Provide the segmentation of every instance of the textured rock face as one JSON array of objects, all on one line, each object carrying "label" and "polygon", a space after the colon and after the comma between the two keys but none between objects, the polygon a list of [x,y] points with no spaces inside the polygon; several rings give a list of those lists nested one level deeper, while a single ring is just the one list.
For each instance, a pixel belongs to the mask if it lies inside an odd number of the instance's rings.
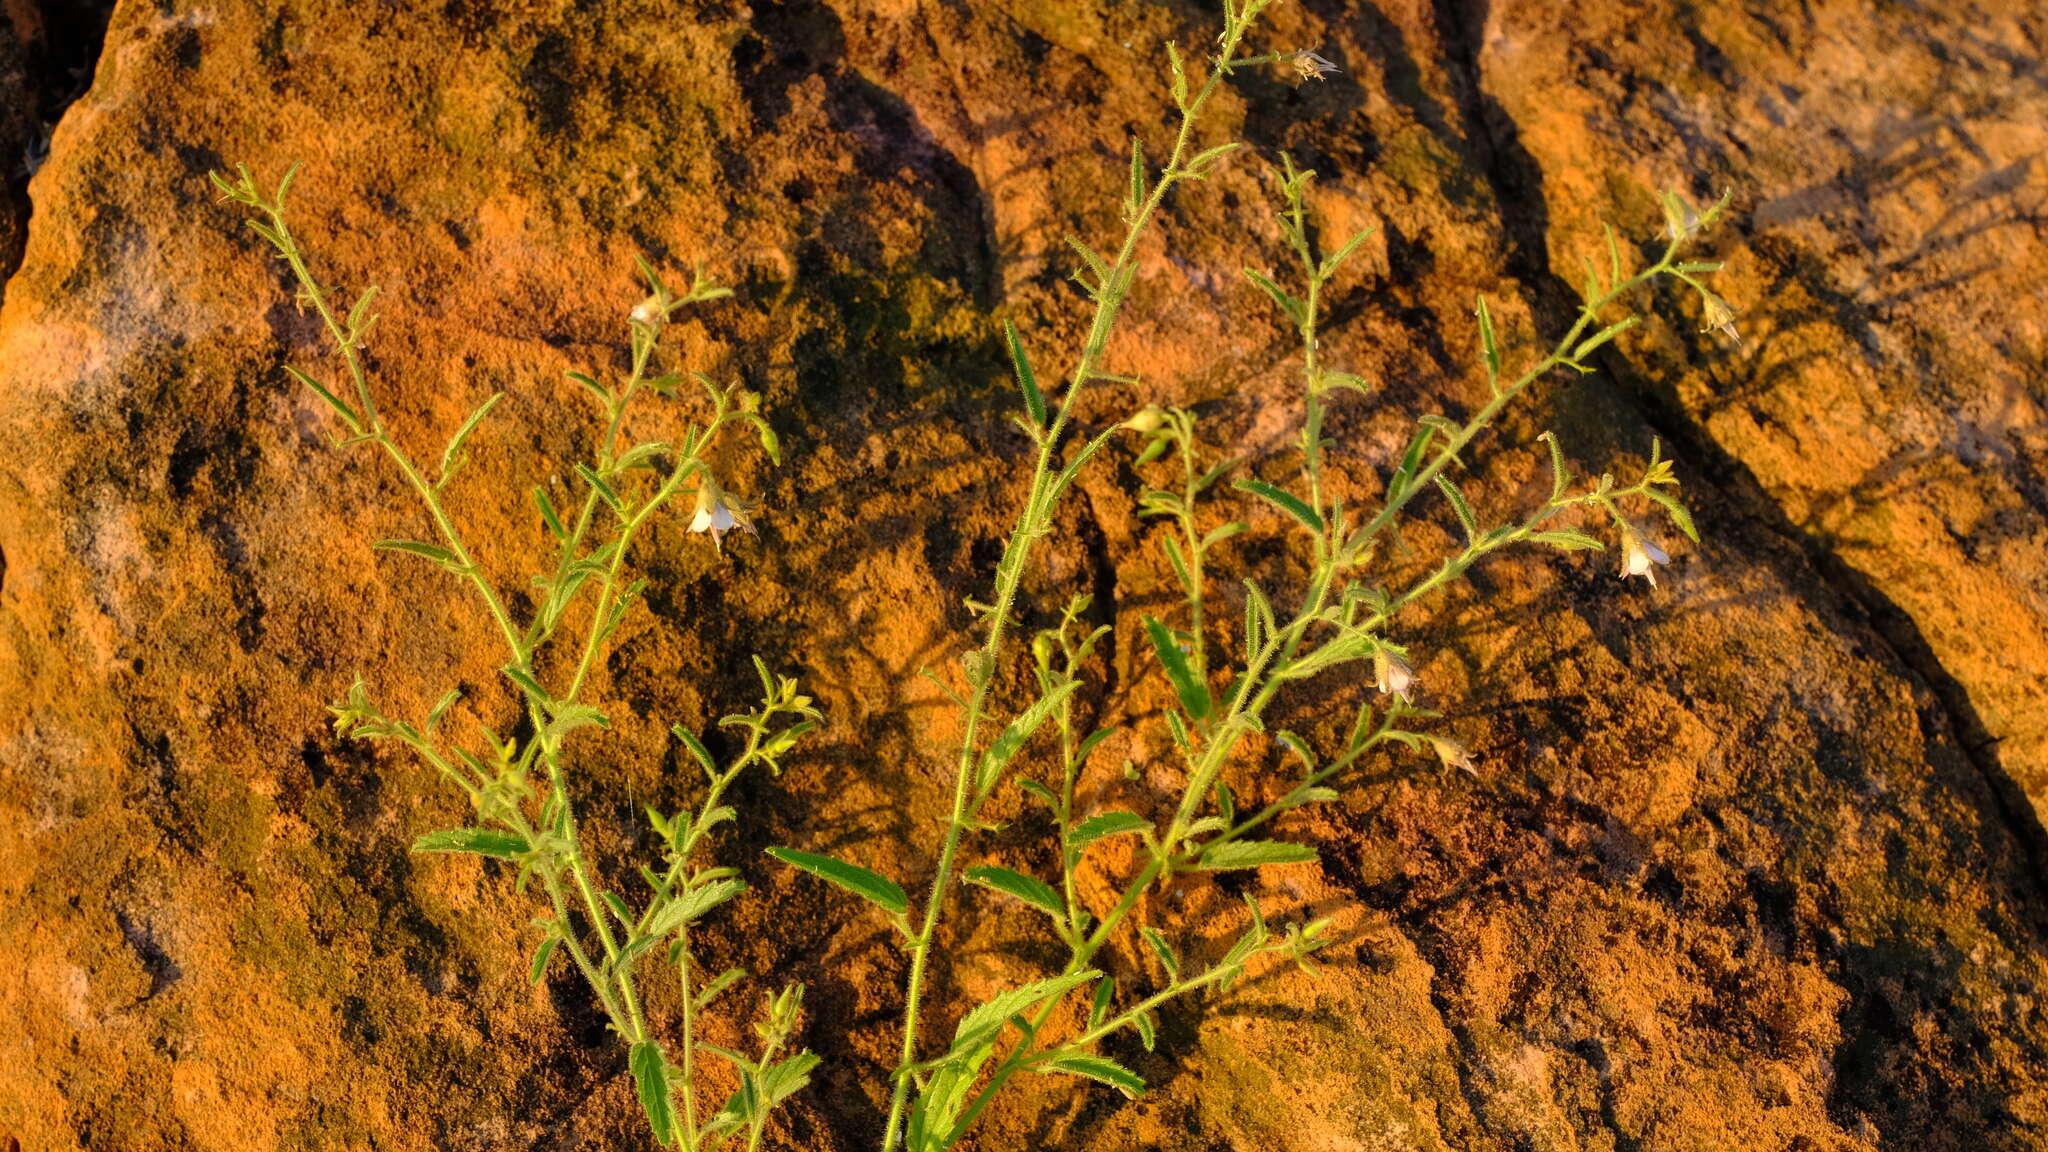
[{"label": "textured rock face", "polygon": [[[792,462],[739,477],[768,504],[762,534],[717,555],[672,524],[642,550],[656,589],[600,688],[619,724],[593,748],[579,795],[605,867],[626,876],[641,802],[686,803],[689,779],[664,736],[745,701],[750,650],[813,684],[835,723],[804,766],[744,789],[750,831],[719,849],[757,888],[714,931],[714,959],[812,985],[807,1039],[829,1062],[771,1139],[780,1147],[863,1148],[874,1138],[904,958],[847,905],[758,863],[762,845],[832,846],[901,877],[922,876],[945,797],[950,719],[918,669],[953,662],[1020,492],[997,315],[1018,316],[1043,357],[1081,334],[1059,236],[1110,231],[1129,131],[1160,143],[1159,42],[1202,43],[1212,18],[1181,4],[733,5],[689,13],[657,0],[386,6],[122,0],[91,89],[58,126],[0,328],[0,953],[0,1149],[647,1147],[618,1049],[571,978],[526,986],[527,909],[495,867],[407,857],[411,836],[461,817],[426,769],[332,737],[323,708],[359,669],[396,708],[424,709],[450,681],[490,690],[489,626],[451,586],[366,545],[418,531],[407,492],[374,460],[329,449],[321,416],[280,369],[320,355],[273,267],[210,199],[203,172],[239,160],[269,175],[303,159],[295,218],[329,281],[386,294],[374,366],[393,426],[424,452],[493,389],[507,393],[453,499],[509,586],[542,544],[522,497],[596,432],[562,370],[615,366],[633,255],[707,264],[741,290],[677,334],[686,364],[763,390]],[[1474,497],[1504,516],[1539,483],[1534,433],[1555,427],[1584,471],[1626,470],[1656,433],[1674,448],[1704,533],[1652,590],[1615,581],[1610,559],[1509,557],[1439,604],[1413,639],[1432,698],[1483,763],[1478,781],[1382,762],[1301,834],[1325,846],[1323,865],[1274,875],[1270,903],[1334,916],[1345,937],[1319,981],[1281,971],[1168,1021],[1158,1053],[1125,1052],[1156,1090],[1134,1106],[1035,1082],[992,1111],[978,1147],[1386,1149],[2025,1149],[2048,1142],[2041,805],[2048,804],[2048,624],[2041,230],[2044,18],[2040,6],[1810,4],[1776,16],[1673,1],[1641,6],[1283,4],[1265,42],[1316,49],[1346,70],[1322,85],[1249,77],[1218,127],[1311,167],[1331,233],[1378,224],[1370,268],[1337,300],[1325,356],[1379,386],[1332,418],[1354,497],[1376,491],[1412,415],[1474,406],[1472,293],[1489,292],[1524,351],[1558,320],[1602,219],[1647,236],[1658,184],[1737,195],[1722,287],[1743,311],[1740,348],[1699,336],[1694,303],[1671,294],[1593,376],[1554,382],[1478,461]],[[1279,261],[1257,167],[1249,159],[1177,197],[1111,361],[1144,386],[1102,385],[1084,416],[1098,426],[1151,399],[1200,406],[1210,440],[1282,469],[1298,396],[1289,340],[1235,270]],[[1125,452],[1074,496],[1041,607],[1085,586],[1127,636],[1164,588]],[[970,993],[1037,973],[1023,927],[968,895],[948,980]],[[1148,913],[1184,936],[1226,940],[1235,900],[1199,885]],[[1256,545],[1236,562],[1284,586],[1281,549]],[[1022,822],[987,847],[1033,863]],[[1146,669],[1128,642],[1111,659],[1125,683]]]}]

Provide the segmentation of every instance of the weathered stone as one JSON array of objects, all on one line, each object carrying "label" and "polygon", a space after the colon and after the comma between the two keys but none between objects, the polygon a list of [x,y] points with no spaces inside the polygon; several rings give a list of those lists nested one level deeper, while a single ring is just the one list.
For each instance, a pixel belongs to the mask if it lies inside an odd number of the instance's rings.
[{"label": "weathered stone", "polygon": [[[562,370],[616,365],[634,255],[707,265],[742,289],[676,333],[686,364],[763,390],[791,463],[733,475],[766,502],[761,534],[718,555],[671,523],[642,550],[656,589],[599,687],[616,727],[593,742],[577,797],[607,873],[627,884],[642,804],[690,801],[667,725],[702,726],[747,699],[749,651],[803,675],[834,723],[803,763],[741,791],[749,823],[719,848],[756,886],[712,931],[714,959],[812,985],[806,1041],[829,1060],[770,1137],[778,1146],[849,1150],[873,1142],[905,961],[875,924],[813,884],[760,865],[765,844],[832,847],[903,878],[925,874],[957,729],[920,669],[953,666],[1022,486],[997,316],[1017,317],[1049,378],[1083,323],[1060,237],[1112,231],[1129,131],[1163,147],[1160,41],[1203,44],[1214,17],[1181,5],[675,5],[648,0],[399,6],[175,0],[118,7],[92,90],[59,124],[0,320],[0,859],[0,1017],[0,1148],[648,1147],[618,1048],[573,976],[527,987],[528,909],[496,866],[407,856],[411,837],[461,815],[427,769],[332,736],[323,708],[359,670],[395,708],[424,710],[450,682],[493,691],[489,625],[453,586],[367,544],[420,530],[410,496],[376,460],[330,449],[322,415],[280,369],[324,356],[274,265],[211,197],[204,171],[242,161],[269,178],[303,159],[294,219],[329,283],[385,290],[374,364],[390,422],[424,452],[493,389],[508,393],[453,498],[500,585],[514,586],[542,544],[522,494],[589,444],[589,410]],[[1517,350],[1557,325],[1602,220],[1651,239],[1656,185],[1738,193],[1720,286],[1742,310],[1743,348],[1718,347],[1675,292],[1587,378],[1557,380],[1475,460],[1474,500],[1503,516],[1543,482],[1536,431],[1557,428],[1580,471],[1626,470],[1663,435],[1704,530],[1651,588],[1617,582],[1611,557],[1511,557],[1485,567],[1411,636],[1431,702],[1480,758],[1476,782],[1404,758],[1375,765],[1301,835],[1325,846],[1322,866],[1274,873],[1268,907],[1332,915],[1342,936],[1319,981],[1281,971],[1167,1016],[1157,1053],[1119,1049],[1156,1088],[1138,1105],[1036,1077],[992,1110],[977,1147],[1389,1149],[2023,1149],[2048,1140],[2039,803],[2048,798],[2041,575],[2040,6],[1930,12],[1842,0],[1773,19],[1674,0],[1659,6],[1280,5],[1264,44],[1316,50],[1345,70],[1322,83],[1247,76],[1217,127],[1319,170],[1315,204],[1333,234],[1375,223],[1369,267],[1335,299],[1323,355],[1379,386],[1332,415],[1347,501],[1374,495],[1415,414],[1475,408],[1473,293],[1489,293]],[[1098,426],[1152,400],[1200,406],[1209,439],[1282,475],[1300,389],[1290,339],[1236,272],[1281,259],[1256,162],[1247,156],[1176,197],[1110,359],[1145,385],[1097,384],[1083,418]],[[1165,587],[1124,454],[1073,495],[1035,607],[1087,588],[1124,638],[1109,658],[1122,685],[1147,671],[1133,636]],[[1025,927],[970,893],[942,987],[972,994],[1041,973]],[[1235,895],[1189,884],[1146,914],[1220,950],[1243,917]],[[1290,725],[1326,738],[1357,686],[1295,703]],[[1282,546],[1256,542],[1233,559],[1273,588],[1290,588]],[[1045,865],[1023,820],[980,846],[1016,865]],[[1417,570],[1448,537],[1443,516],[1408,533]],[[1101,797],[1136,804],[1174,781],[1165,767]],[[1103,722],[1157,709],[1151,684]]]}]

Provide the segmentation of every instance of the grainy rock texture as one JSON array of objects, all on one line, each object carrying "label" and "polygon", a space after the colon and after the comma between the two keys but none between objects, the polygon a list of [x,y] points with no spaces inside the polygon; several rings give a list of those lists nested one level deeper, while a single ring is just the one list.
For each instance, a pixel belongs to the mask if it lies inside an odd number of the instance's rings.
[{"label": "grainy rock texture", "polygon": [[[615,729],[589,741],[578,796],[603,867],[623,885],[646,842],[638,806],[689,803],[691,777],[664,733],[746,703],[753,650],[817,690],[833,726],[785,778],[745,783],[746,833],[719,846],[756,887],[713,925],[712,959],[811,984],[806,1041],[830,1059],[769,1136],[776,1148],[860,1149],[877,1134],[905,960],[874,920],[759,857],[769,843],[834,850],[904,878],[927,872],[958,724],[920,669],[955,667],[1027,469],[996,321],[1017,317],[1045,362],[1082,334],[1060,235],[1111,233],[1130,132],[1163,147],[1160,42],[1204,43],[1216,16],[1187,3],[784,3],[120,0],[89,92],[68,109],[31,184],[26,247],[0,316],[0,1020],[0,1149],[648,1148],[619,1049],[573,975],[527,986],[528,910],[496,865],[407,855],[411,837],[463,817],[427,769],[332,736],[324,709],[358,669],[395,710],[422,711],[451,683],[497,691],[489,624],[449,581],[367,542],[421,531],[409,495],[379,460],[330,448],[324,416],[281,367],[323,361],[316,330],[202,174],[239,161],[271,177],[298,159],[297,225],[330,283],[383,286],[385,319],[370,352],[389,421],[425,454],[489,391],[508,393],[451,497],[500,584],[515,587],[544,543],[521,492],[563,470],[597,431],[564,369],[617,368],[634,253],[677,267],[699,257],[740,290],[675,332],[679,362],[763,390],[791,462],[730,467],[767,511],[722,557],[672,523],[641,547],[654,589],[598,687]],[[1110,360],[1143,385],[1099,385],[1082,404],[1093,427],[1154,399],[1199,407],[1208,439],[1283,477],[1300,380],[1290,340],[1236,270],[1281,260],[1258,163],[1286,152],[1319,172],[1313,203],[1332,234],[1381,229],[1335,301],[1324,356],[1376,385],[1331,418],[1352,501],[1377,492],[1415,414],[1477,405],[1472,294],[1491,294],[1519,354],[1559,327],[1602,220],[1649,242],[1658,185],[1735,197],[1720,287],[1742,310],[1740,347],[1699,334],[1696,302],[1668,292],[1591,376],[1555,379],[1474,458],[1473,497],[1503,517],[1545,483],[1534,435],[1554,427],[1582,471],[1634,469],[1655,434],[1672,447],[1707,541],[1682,548],[1657,589],[1617,581],[1611,557],[1507,556],[1431,606],[1409,636],[1443,725],[1478,751],[1477,780],[1400,759],[1374,764],[1299,832],[1324,860],[1261,878],[1269,908],[1334,916],[1342,937],[1319,981],[1282,969],[1169,1015],[1157,1052],[1116,1047],[1156,1088],[1141,1103],[1034,1079],[989,1113],[980,1149],[2016,1150],[2048,1147],[2048,923],[2040,814],[2048,804],[2048,337],[2041,294],[2048,15],[2039,4],[1309,3],[1276,7],[1264,46],[1316,49],[1344,70],[1321,84],[1250,75],[1223,99],[1215,130],[1253,145],[1216,178],[1176,193]],[[1140,721],[1115,748],[1156,770],[1100,786],[1095,803],[1140,805],[1173,784],[1135,621],[1170,602],[1123,447],[1070,498],[1032,612],[1085,588],[1119,631],[1102,718]],[[1041,974],[1046,953],[1000,903],[968,893],[940,991],[972,995]],[[1233,890],[1189,884],[1144,912],[1200,950],[1222,947],[1242,919]],[[1290,588],[1282,524],[1258,518],[1235,569]],[[1049,866],[1028,819],[975,846],[1013,866]],[[1357,686],[1294,704],[1289,724],[1328,740]],[[1407,535],[1417,571],[1451,539],[1441,510]],[[1250,791],[1281,769],[1278,752],[1240,769]],[[0,98],[19,70],[0,38]]]}]

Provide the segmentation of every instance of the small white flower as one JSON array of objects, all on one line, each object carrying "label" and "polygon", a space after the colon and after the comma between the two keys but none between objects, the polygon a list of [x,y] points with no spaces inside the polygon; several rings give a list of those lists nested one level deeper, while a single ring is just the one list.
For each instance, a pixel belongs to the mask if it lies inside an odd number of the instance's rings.
[{"label": "small white flower", "polygon": [[658,294],[647,297],[634,307],[630,315],[632,320],[647,327],[657,328],[667,321],[667,309],[662,297]]},{"label": "small white flower", "polygon": [[1402,700],[1412,702],[1411,691],[1418,680],[1411,666],[1398,654],[1387,648],[1382,647],[1376,653],[1374,659],[1374,672],[1376,688],[1381,694],[1399,696]]},{"label": "small white flower", "polygon": [[1325,74],[1342,72],[1335,64],[1312,51],[1302,51],[1295,54],[1288,59],[1301,79],[1323,80]]},{"label": "small white flower", "polygon": [[1654,566],[1668,564],[1670,557],[1652,541],[1643,537],[1631,526],[1624,524],[1622,531],[1623,564],[1621,573],[1625,577],[1643,575],[1654,587],[1655,583]]},{"label": "small white flower", "polygon": [[716,482],[707,478],[698,491],[695,511],[688,530],[693,533],[710,532],[715,546],[722,550],[722,534],[737,528],[753,534],[752,515],[754,506],[738,497],[719,488]]},{"label": "small white flower", "polygon": [[1667,207],[1667,236],[1674,241],[1680,241],[1698,231],[1701,217],[1690,205],[1682,205],[1676,212]]}]

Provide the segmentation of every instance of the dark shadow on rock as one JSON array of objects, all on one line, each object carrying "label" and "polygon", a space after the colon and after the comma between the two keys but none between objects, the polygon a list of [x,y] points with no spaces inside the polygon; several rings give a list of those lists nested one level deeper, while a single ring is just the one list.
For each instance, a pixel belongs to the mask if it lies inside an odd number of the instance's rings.
[{"label": "dark shadow on rock", "polygon": [[[1701,517],[1704,529],[1775,569],[1782,582],[1815,602],[1815,617],[1840,631],[1852,647],[1877,638],[1901,673],[1926,685],[1941,705],[1929,743],[1940,747],[1951,735],[1987,789],[1985,795],[1957,794],[1956,802],[1985,811],[1989,824],[2007,830],[2018,852],[1977,854],[1990,880],[2027,919],[2002,926],[2002,935],[2021,951],[2048,948],[2048,907],[2040,882],[2048,841],[2033,808],[2004,767],[1964,689],[1940,664],[1915,620],[1806,527],[1792,522],[1744,463],[1722,448],[1688,415],[1671,390],[1644,379],[1612,345],[1600,355],[1624,402],[1641,410],[1652,428],[1699,471],[1714,493]],[[1839,1073],[1829,1105],[1840,1123],[1853,1127],[1868,1115],[1891,1146],[1910,1147],[1938,1136],[1998,1148],[2017,1137],[2009,1103],[1985,1080],[1971,1087],[1937,1082],[1936,1067],[1971,1066],[1984,1041],[1971,1010],[1961,1007],[1968,961],[1902,927],[1874,942],[1820,949],[1849,999],[1839,1018],[1845,1036],[1837,1052]],[[1562,329],[1576,312],[1576,292],[1549,268],[1549,213],[1539,166],[1523,145],[1515,121],[1486,91],[1479,57],[1491,0],[1437,0],[1436,15],[1453,55],[1451,70],[1479,169],[1489,177],[1499,201],[1510,271],[1525,287],[1530,311],[1546,329]],[[1819,319],[1855,328],[1868,304],[1850,291]],[[1427,956],[1428,916],[1405,917]],[[1938,1038],[1922,1036],[1913,1021],[1929,1015],[1940,1022]],[[1986,197],[2009,195],[2008,180],[1986,185]],[[1787,202],[1774,210],[1800,211]]]}]

